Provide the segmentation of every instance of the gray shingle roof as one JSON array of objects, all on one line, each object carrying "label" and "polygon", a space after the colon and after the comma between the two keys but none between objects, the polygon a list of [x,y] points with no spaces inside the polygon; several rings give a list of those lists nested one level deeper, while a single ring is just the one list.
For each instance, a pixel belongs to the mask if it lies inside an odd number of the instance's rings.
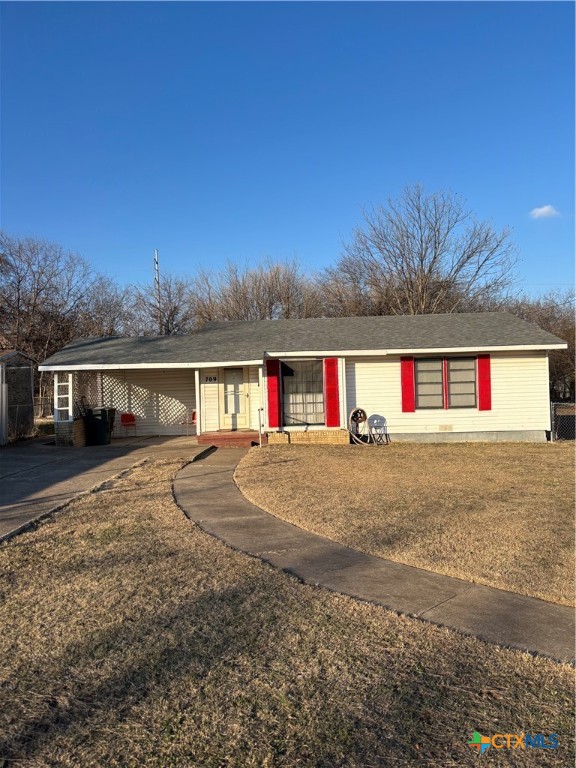
[{"label": "gray shingle roof", "polygon": [[16,357],[21,357],[35,363],[34,359],[24,353],[17,350],[11,349],[4,349],[0,351],[0,363],[5,363],[12,359]]},{"label": "gray shingle roof", "polygon": [[462,348],[494,348],[512,346],[530,346],[544,349],[565,342],[534,325],[506,313],[474,313],[464,314],[272,320],[244,322],[209,323],[196,333],[186,336],[85,338],[76,340],[46,360],[42,366],[90,366],[149,364],[183,364],[261,360],[266,353],[284,352],[398,350],[407,352],[418,349],[448,350]]}]

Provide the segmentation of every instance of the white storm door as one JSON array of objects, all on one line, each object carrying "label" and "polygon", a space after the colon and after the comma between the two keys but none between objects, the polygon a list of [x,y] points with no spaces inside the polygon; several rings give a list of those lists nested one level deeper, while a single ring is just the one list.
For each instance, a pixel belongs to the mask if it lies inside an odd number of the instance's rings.
[{"label": "white storm door", "polygon": [[247,384],[245,380],[244,368],[227,368],[223,370],[223,376],[221,410],[221,428],[233,430],[247,428],[248,424]]}]

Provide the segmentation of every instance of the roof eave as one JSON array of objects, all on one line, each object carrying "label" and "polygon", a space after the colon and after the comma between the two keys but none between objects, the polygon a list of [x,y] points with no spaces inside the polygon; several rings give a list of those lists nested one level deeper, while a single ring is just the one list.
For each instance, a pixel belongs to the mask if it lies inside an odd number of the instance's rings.
[{"label": "roof eave", "polygon": [[93,371],[159,369],[203,369],[219,367],[229,367],[262,364],[264,358],[323,357],[349,357],[392,356],[412,354],[465,354],[499,352],[524,352],[567,349],[567,342],[547,343],[525,345],[497,345],[477,346],[409,348],[357,350],[298,350],[266,352],[262,358],[246,360],[217,360],[204,362],[150,363],[120,363],[108,364],[96,363],[74,364],[44,364],[39,366],[39,371],[57,372],[62,371]]},{"label": "roof eave", "polygon": [[204,369],[218,367],[233,367],[249,365],[259,365],[263,363],[262,359],[256,359],[254,360],[241,360],[221,361],[178,363],[139,363],[103,364],[90,363],[86,364],[56,364],[52,365],[46,364],[39,366],[39,371],[49,371],[53,372],[66,371],[90,371],[156,369]]},{"label": "roof eave", "polygon": [[277,351],[266,352],[264,357],[281,358],[299,356],[319,357],[334,356],[344,357],[353,356],[384,356],[416,354],[465,353],[502,352],[511,351],[541,351],[567,348],[567,342],[555,343],[524,345],[500,345],[448,347],[403,348],[387,349],[351,350],[311,350]]}]

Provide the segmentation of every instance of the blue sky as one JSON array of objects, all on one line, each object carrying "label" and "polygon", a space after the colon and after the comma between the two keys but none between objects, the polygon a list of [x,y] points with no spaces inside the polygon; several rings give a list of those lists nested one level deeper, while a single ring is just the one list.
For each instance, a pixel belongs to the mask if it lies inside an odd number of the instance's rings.
[{"label": "blue sky", "polygon": [[[421,182],[428,191],[448,188],[463,195],[477,216],[511,228],[520,253],[520,287],[533,294],[572,284],[574,272],[574,4],[553,2],[255,3],[13,3],[1,3],[1,227],[11,234],[41,236],[82,254],[99,270],[122,282],[150,280],[153,248],[159,248],[162,271],[192,275],[197,267],[218,268],[228,259],[250,265],[265,257],[295,258],[311,272],[335,262],[363,209],[399,195],[405,185]],[[530,213],[550,205],[537,219]]]}]

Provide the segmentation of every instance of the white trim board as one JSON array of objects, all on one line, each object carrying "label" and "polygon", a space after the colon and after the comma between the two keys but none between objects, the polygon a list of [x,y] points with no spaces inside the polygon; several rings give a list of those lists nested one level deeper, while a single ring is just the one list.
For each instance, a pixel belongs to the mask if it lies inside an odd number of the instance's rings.
[{"label": "white trim board", "polygon": [[262,365],[262,359],[257,360],[216,362],[190,363],[143,363],[131,364],[127,363],[119,364],[112,364],[48,365],[39,366],[39,371],[79,371],[83,370],[90,371],[121,370],[156,369],[205,369],[219,367],[238,367],[250,365]]},{"label": "white trim board", "polygon": [[422,354],[450,354],[496,352],[521,351],[533,351],[553,349],[567,349],[567,343],[553,344],[492,346],[454,347],[420,348],[353,350],[329,350],[266,352],[266,358],[284,358],[291,359],[296,356],[321,357],[348,357],[371,356],[375,357]]}]

